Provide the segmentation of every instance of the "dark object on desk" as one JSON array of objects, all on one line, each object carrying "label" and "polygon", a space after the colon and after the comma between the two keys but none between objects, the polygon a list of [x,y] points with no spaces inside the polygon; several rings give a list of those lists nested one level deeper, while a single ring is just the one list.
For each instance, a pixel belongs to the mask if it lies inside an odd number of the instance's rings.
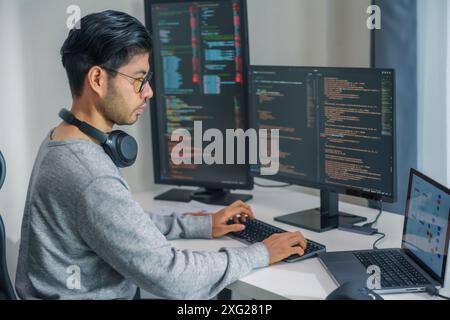
[{"label": "dark object on desk", "polygon": [[381,296],[366,287],[362,284],[358,282],[346,282],[331,293],[327,296],[326,300],[385,300]]},{"label": "dark object on desk", "polygon": [[[241,221],[246,227],[243,231],[238,232],[229,234],[229,236],[233,237],[247,244],[252,244],[257,242],[261,242],[270,236],[275,233],[283,233],[287,231],[261,221],[256,219],[247,219],[246,223]],[[295,254],[290,256],[283,261],[288,262],[294,262],[306,259],[312,257],[316,255],[320,252],[326,252],[326,247],[321,244],[308,239],[307,240],[307,247],[303,256]],[[232,224],[235,222],[231,220],[227,224]]]},{"label": "dark object on desk", "polygon": [[1,189],[5,179],[6,173],[6,164],[2,154],[0,150],[0,189]]},{"label": "dark object on desk", "polygon": [[[6,233],[3,222],[0,215],[0,300],[16,300],[16,298],[13,287],[10,280],[7,268],[6,253]],[[6,173],[6,164],[1,152],[0,153],[0,190],[2,186],[5,179]]]},{"label": "dark object on desk", "polygon": [[6,256],[6,234],[3,222],[0,215],[0,300],[16,300],[16,298],[13,287],[10,280],[7,267]]},{"label": "dark object on desk", "polygon": [[168,201],[185,202],[189,202],[193,200],[201,202],[208,204],[219,205],[223,205],[227,206],[230,205],[236,201],[240,200],[245,202],[250,200],[254,197],[249,194],[238,194],[232,193],[228,191],[219,190],[211,190],[201,188],[197,190],[183,189],[171,189],[153,198],[156,200]]},{"label": "dark object on desk", "polygon": [[370,227],[358,226],[351,224],[340,224],[338,228],[339,229],[344,231],[356,233],[366,235],[372,235],[377,233],[378,231],[378,229],[372,228]]}]

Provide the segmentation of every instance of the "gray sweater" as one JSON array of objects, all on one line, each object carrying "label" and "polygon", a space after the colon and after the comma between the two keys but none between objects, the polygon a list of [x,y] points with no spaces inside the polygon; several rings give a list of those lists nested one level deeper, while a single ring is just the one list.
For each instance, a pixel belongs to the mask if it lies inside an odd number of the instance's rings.
[{"label": "gray sweater", "polygon": [[270,260],[266,247],[260,243],[240,248],[223,248],[218,253],[175,249],[167,240],[182,238],[211,238],[212,226],[211,216],[161,215],[145,212],[133,198],[128,186],[113,163],[100,146],[85,140],[52,141],[47,138],[41,146],[32,172],[23,217],[18,265],[15,285],[19,296],[24,299],[131,299],[136,294],[137,286],[159,297],[173,299],[208,299],[218,294],[223,288],[256,268],[267,266]]}]

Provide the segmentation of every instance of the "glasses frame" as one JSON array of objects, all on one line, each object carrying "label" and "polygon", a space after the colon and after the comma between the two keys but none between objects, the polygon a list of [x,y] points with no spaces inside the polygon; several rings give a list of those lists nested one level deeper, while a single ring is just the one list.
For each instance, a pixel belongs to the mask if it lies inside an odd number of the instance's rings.
[{"label": "glasses frame", "polygon": [[[153,72],[149,71],[147,75],[145,77],[141,78],[136,78],[129,75],[125,74],[113,69],[102,66],[100,67],[110,72],[116,73],[123,76],[127,77],[134,80],[133,85],[136,93],[140,93],[138,94],[142,93],[147,83],[150,84],[150,80],[151,81],[153,76]],[[140,83],[138,90],[135,84],[138,80]]]}]

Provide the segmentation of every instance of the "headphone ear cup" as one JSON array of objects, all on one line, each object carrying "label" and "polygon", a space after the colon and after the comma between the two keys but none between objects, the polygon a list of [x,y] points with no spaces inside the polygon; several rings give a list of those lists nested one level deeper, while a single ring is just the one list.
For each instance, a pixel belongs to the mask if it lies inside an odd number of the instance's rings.
[{"label": "headphone ear cup", "polygon": [[111,158],[115,164],[117,166],[121,168],[128,167],[134,164],[137,157],[138,147],[136,140],[131,136],[120,130],[115,130],[109,134],[107,142],[103,146],[105,151]]},{"label": "headphone ear cup", "polygon": [[[99,141],[105,151],[117,167],[124,168],[133,165],[137,157],[138,146],[136,141],[134,138],[122,131],[118,130],[113,131],[109,134],[107,134],[78,119],[69,111],[63,108],[58,115],[66,122],[77,127],[83,132]],[[0,175],[2,172],[0,169]]]}]

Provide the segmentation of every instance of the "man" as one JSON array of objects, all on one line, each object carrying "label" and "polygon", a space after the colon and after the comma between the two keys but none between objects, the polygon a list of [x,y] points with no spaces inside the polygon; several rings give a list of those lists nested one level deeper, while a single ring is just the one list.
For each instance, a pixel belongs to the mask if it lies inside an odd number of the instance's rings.
[{"label": "man", "polygon": [[[173,248],[167,240],[178,238],[215,238],[242,229],[243,225],[226,225],[229,219],[242,215],[254,218],[253,210],[244,202],[237,202],[215,214],[209,215],[194,214],[165,216],[147,213],[133,200],[129,188],[111,159],[96,140],[80,131],[77,127],[63,122],[50,133],[41,146],[31,176],[23,220],[16,284],[17,294],[26,299],[132,299],[140,287],[160,297],[167,298],[205,299],[215,296],[225,287],[256,268],[263,267],[281,260],[295,253],[302,255],[306,242],[300,233],[287,233],[273,236],[260,243],[242,248],[225,248],[218,252],[198,252]],[[61,50],[63,65],[66,69],[73,98],[71,111],[75,117],[104,132],[111,132],[114,125],[132,125],[146,109],[146,100],[154,96],[149,83],[151,39],[145,27],[134,18],[124,13],[106,11],[84,17],[81,22],[81,29],[71,31]]]}]

